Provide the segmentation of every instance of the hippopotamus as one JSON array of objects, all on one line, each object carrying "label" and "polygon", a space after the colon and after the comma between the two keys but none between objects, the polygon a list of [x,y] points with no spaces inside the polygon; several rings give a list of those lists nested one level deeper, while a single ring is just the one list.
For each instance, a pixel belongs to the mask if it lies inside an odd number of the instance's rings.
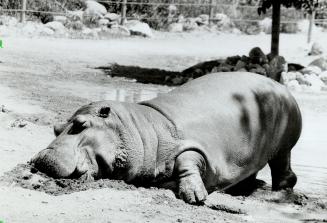
[{"label": "hippopotamus", "polygon": [[56,137],[47,148],[39,152],[31,161],[36,168],[54,178],[78,178],[97,179],[104,178],[122,180],[128,183],[144,186],[171,187],[175,188],[177,197],[190,204],[200,204],[204,202],[208,194],[214,191],[223,191],[256,179],[256,174],[268,163],[270,167],[272,178],[272,190],[291,189],[295,186],[297,178],[291,167],[291,150],[299,139],[302,125],[300,110],[294,98],[283,85],[266,77],[246,72],[230,72],[228,73],[213,73],[191,81],[169,92],[151,100],[133,103],[110,101],[102,101],[91,103],[78,109],[68,121],[54,126],[54,132]]}]

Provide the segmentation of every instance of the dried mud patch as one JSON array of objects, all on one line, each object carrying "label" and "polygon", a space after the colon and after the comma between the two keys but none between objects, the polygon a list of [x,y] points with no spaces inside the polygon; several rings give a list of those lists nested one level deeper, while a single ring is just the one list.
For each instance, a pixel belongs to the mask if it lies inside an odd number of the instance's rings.
[{"label": "dried mud patch", "polygon": [[6,172],[0,179],[4,183],[16,186],[22,187],[22,188],[44,192],[51,195],[59,195],[68,194],[81,191],[85,191],[91,189],[112,188],[116,190],[136,190],[135,186],[124,183],[126,182],[116,180],[102,179],[94,181],[89,180],[77,179],[55,179],[48,176],[40,172],[32,166],[28,164],[19,164],[10,171]]}]

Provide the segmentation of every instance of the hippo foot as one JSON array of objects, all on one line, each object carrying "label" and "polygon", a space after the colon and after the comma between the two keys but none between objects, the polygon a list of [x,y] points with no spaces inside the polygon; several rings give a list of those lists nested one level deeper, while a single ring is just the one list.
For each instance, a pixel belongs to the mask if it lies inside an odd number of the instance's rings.
[{"label": "hippo foot", "polygon": [[286,189],[292,189],[295,185],[297,181],[297,178],[294,172],[290,170],[286,174],[279,177],[275,177],[275,179],[273,179],[272,190],[275,191]]},{"label": "hippo foot", "polygon": [[195,204],[203,204],[208,194],[206,189],[200,176],[201,175],[195,174],[194,174],[181,178],[179,183],[178,194],[179,198],[183,199],[186,203]]}]

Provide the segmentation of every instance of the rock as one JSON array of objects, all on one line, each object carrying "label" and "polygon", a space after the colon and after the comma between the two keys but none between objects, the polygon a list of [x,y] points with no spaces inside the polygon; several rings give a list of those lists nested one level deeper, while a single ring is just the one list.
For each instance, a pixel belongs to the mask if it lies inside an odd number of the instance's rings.
[{"label": "rock", "polygon": [[320,79],[326,84],[327,84],[327,71],[323,71],[325,72],[322,72],[319,76]]},{"label": "rock", "polygon": [[82,29],[83,31],[84,25],[81,21],[73,21],[71,22],[70,22],[66,24],[67,28],[71,28],[70,29],[81,31]]},{"label": "rock", "polygon": [[74,11],[69,11],[68,10],[67,15],[69,19],[69,20],[74,21],[81,21],[83,20],[83,16],[84,12],[81,10],[78,10]]},{"label": "rock", "polygon": [[311,83],[303,76],[305,75],[300,74],[302,75],[298,75],[297,73],[296,79],[300,85],[312,86],[311,85]]},{"label": "rock", "polygon": [[317,76],[315,75],[305,75],[305,79],[311,84],[310,89],[314,91],[319,91],[321,90],[323,86],[325,86],[324,82]]},{"label": "rock", "polygon": [[264,64],[268,62],[268,60],[266,56],[263,52],[259,47],[256,47],[252,49],[249,53],[249,58],[251,63],[256,64]]},{"label": "rock", "polygon": [[119,21],[121,17],[119,14],[113,13],[108,13],[103,17],[105,18],[112,22],[113,21]]},{"label": "rock", "polygon": [[289,88],[291,90],[298,91],[302,90],[302,88],[298,82],[299,81],[293,80],[291,81],[286,84],[287,88]]},{"label": "rock", "polygon": [[170,25],[169,23],[168,30],[170,32],[183,32],[183,24],[181,23],[171,23]]},{"label": "rock", "polygon": [[310,75],[312,74],[319,75],[322,71],[318,66],[312,65],[307,66],[309,67],[303,68],[300,72],[303,74],[310,74]]},{"label": "rock", "polygon": [[126,28],[130,31],[131,35],[137,35],[145,37],[153,37],[153,33],[151,29],[147,23],[141,22],[136,20],[133,20],[129,21],[125,24]]},{"label": "rock", "polygon": [[21,31],[23,35],[27,35],[32,36],[36,34],[41,30],[38,29],[40,28],[36,26],[38,25],[33,22],[27,21],[29,22],[24,23],[20,29],[20,31]]},{"label": "rock", "polygon": [[267,17],[265,18],[259,22],[259,25],[262,31],[267,34],[271,34],[272,30],[272,19]]},{"label": "rock", "polygon": [[281,32],[284,33],[297,33],[299,30],[297,24],[298,23],[282,23],[281,26]]},{"label": "rock", "polygon": [[232,28],[234,26],[230,18],[226,15],[221,13],[217,13],[214,17],[214,22],[216,23],[218,30],[226,30]]},{"label": "rock", "polygon": [[113,34],[121,36],[130,36],[131,34],[131,33],[127,28],[123,26],[118,25],[116,26],[110,28],[112,29],[110,29]]},{"label": "rock", "polygon": [[65,16],[54,16],[53,19],[53,21],[60,22],[63,24],[65,24],[67,22],[68,18]]},{"label": "rock", "polygon": [[201,14],[203,15],[199,15],[196,19],[197,26],[198,25],[208,25],[209,23],[209,15],[205,14]]},{"label": "rock", "polygon": [[317,55],[321,55],[323,52],[323,48],[319,43],[315,42],[312,44],[312,46],[310,52],[309,51],[308,55],[313,55],[311,56]]},{"label": "rock", "polygon": [[108,19],[102,18],[104,19],[100,19],[98,22],[99,26],[108,26],[110,22],[109,21]]},{"label": "rock", "polygon": [[279,82],[281,77],[282,72],[286,71],[286,61],[284,57],[280,56],[275,56],[269,63],[269,69],[267,73],[267,76],[274,80]]},{"label": "rock", "polygon": [[301,76],[301,73],[297,72],[282,72],[281,76],[280,83],[284,84],[284,85],[293,80],[296,80],[297,79],[297,75],[300,74]]},{"label": "rock", "polygon": [[2,15],[1,17],[0,15],[0,25],[3,25],[11,27],[16,26],[18,24],[18,20],[14,17]]},{"label": "rock", "polygon": [[41,31],[40,30],[40,35],[49,36],[51,36],[55,34],[55,31],[52,29],[47,27],[43,27]]},{"label": "rock", "polygon": [[322,71],[326,71],[327,69],[327,58],[322,57],[320,58],[319,58],[313,61],[308,65],[311,66],[315,66],[319,67]]},{"label": "rock", "polygon": [[237,55],[238,56],[234,56],[228,57],[226,58],[225,63],[229,64],[230,65],[235,66],[240,59],[241,61],[241,57]]},{"label": "rock", "polygon": [[254,24],[247,24],[246,23],[245,28],[242,29],[243,32],[248,35],[256,35],[260,33],[261,32],[261,28],[260,27],[257,23],[252,23]]},{"label": "rock", "polygon": [[46,24],[45,25],[45,26],[51,29],[55,32],[58,33],[62,33],[66,32],[66,28],[65,27],[61,22],[53,21],[54,22],[50,22]]},{"label": "rock", "polygon": [[95,1],[89,0],[85,2],[86,6],[86,8],[85,12],[88,12],[90,14],[94,14],[92,13],[96,14],[104,16],[104,15],[108,13],[107,12],[106,8],[101,4]]},{"label": "rock", "polygon": [[241,69],[245,69],[246,65],[246,63],[241,60],[239,60],[236,64],[234,68],[235,71],[240,71]]},{"label": "rock", "polygon": [[197,29],[198,27],[197,23],[196,23],[195,19],[189,18],[187,19],[186,19],[183,25],[183,30],[186,31],[192,31]]},{"label": "rock", "polygon": [[249,72],[255,73],[266,76],[267,74],[266,70],[262,67],[260,66],[258,66],[258,67],[250,69]]}]

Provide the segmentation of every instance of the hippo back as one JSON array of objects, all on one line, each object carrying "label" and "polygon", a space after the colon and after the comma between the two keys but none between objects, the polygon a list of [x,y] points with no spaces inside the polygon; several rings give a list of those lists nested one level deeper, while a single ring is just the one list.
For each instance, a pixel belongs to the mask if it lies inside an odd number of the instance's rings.
[{"label": "hippo back", "polygon": [[[291,125],[295,129],[300,129],[300,114],[296,102],[284,86],[268,78],[247,72],[234,72],[232,73],[218,73],[210,74],[194,80],[168,93],[149,101],[140,103],[154,108],[170,120],[176,127],[180,138],[194,140],[202,144],[209,156],[213,158],[213,162],[219,162],[219,169],[217,171],[225,174],[224,178],[228,181],[236,176],[245,176],[241,172],[250,174],[264,167],[269,159],[277,152],[279,148],[287,146],[291,147],[297,142],[300,132],[287,133]],[[219,180],[223,183],[224,179]]]}]

